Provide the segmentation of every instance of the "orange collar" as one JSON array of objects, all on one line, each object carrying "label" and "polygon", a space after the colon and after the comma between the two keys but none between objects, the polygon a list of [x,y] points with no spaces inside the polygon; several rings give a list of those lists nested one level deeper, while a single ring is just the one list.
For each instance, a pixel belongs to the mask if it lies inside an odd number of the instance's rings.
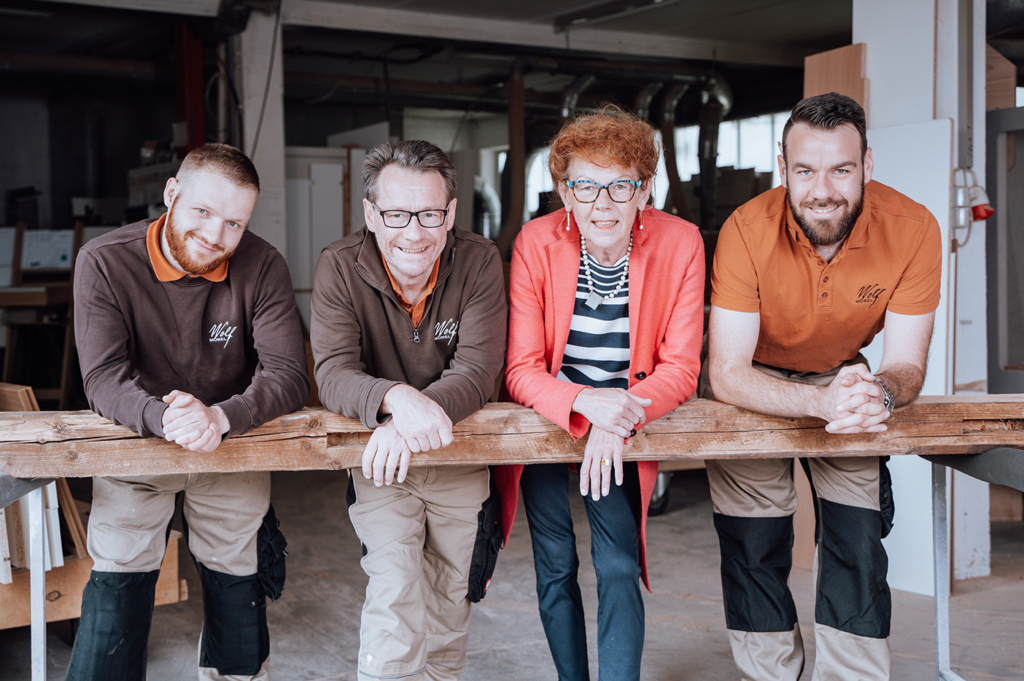
[{"label": "orange collar", "polygon": [[414,327],[418,327],[424,314],[427,299],[435,287],[439,271],[440,257],[435,260],[434,266],[425,291],[420,300],[414,304],[407,300],[403,294],[399,285],[391,273],[386,261],[382,256],[385,271],[402,307],[411,316]]},{"label": "orange collar", "polygon": [[[151,264],[159,281],[164,282],[176,281],[188,275],[178,270],[168,262],[162,252],[160,241],[161,231],[165,225],[168,213],[164,213],[159,219],[151,223],[147,230],[146,242]],[[201,276],[212,282],[221,282],[226,279],[228,268],[227,260],[214,270]]]}]

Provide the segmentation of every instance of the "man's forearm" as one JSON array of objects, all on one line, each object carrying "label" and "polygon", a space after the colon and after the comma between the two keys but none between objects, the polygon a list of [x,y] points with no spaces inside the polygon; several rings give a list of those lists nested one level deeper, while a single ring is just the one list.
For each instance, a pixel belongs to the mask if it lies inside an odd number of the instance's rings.
[{"label": "man's forearm", "polygon": [[892,393],[896,407],[903,406],[912,402],[917,398],[923,385],[925,373],[920,367],[909,363],[901,363],[885,367],[875,374],[876,378],[882,380]]},{"label": "man's forearm", "polygon": [[716,400],[768,415],[791,418],[814,417],[828,419],[821,407],[821,398],[825,388],[818,386],[782,380],[765,374],[749,365],[728,365],[717,369],[713,362],[710,368],[711,384]]}]

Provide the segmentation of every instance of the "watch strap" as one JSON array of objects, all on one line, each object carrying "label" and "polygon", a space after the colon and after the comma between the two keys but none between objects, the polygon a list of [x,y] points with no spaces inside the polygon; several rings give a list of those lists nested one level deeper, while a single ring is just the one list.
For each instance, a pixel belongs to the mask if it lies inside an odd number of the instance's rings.
[{"label": "watch strap", "polygon": [[876,377],[875,381],[883,391],[883,404],[886,411],[892,412],[894,405],[894,398],[892,393],[884,382],[880,379]]}]

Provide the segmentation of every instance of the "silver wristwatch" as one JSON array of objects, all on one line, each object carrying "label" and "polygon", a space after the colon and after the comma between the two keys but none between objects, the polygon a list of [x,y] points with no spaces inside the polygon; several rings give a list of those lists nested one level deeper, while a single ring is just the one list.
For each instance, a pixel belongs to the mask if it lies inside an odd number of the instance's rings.
[{"label": "silver wristwatch", "polygon": [[889,412],[892,413],[894,405],[894,398],[891,392],[885,383],[880,379],[876,378],[875,381],[879,386],[882,389],[884,401],[884,409]]}]

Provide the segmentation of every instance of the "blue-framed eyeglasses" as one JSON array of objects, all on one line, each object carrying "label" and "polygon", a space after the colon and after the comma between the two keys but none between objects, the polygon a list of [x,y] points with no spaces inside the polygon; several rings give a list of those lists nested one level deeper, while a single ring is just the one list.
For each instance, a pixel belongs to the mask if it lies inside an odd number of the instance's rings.
[{"label": "blue-framed eyeglasses", "polygon": [[577,200],[582,203],[592,203],[596,201],[602,189],[606,189],[612,201],[618,203],[626,203],[632,199],[637,189],[642,185],[642,181],[620,179],[604,185],[588,180],[565,181]]},{"label": "blue-framed eyeglasses", "polygon": [[376,204],[372,204],[380,214],[385,225],[390,228],[405,228],[411,222],[412,218],[416,217],[420,225],[425,228],[434,228],[441,227],[445,222],[449,209],[430,209],[413,212],[401,210],[382,210]]}]

